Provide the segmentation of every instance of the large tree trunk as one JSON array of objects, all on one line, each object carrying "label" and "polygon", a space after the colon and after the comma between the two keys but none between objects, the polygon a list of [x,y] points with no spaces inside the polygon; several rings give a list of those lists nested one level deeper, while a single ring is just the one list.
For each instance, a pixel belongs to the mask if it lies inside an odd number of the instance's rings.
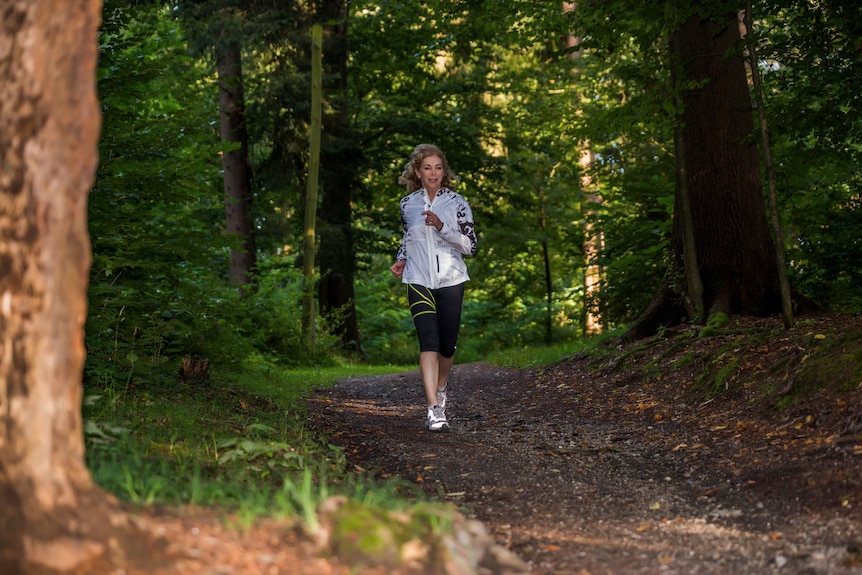
[{"label": "large tree trunk", "polygon": [[87,222],[87,195],[96,171],[100,115],[96,94],[97,33],[102,0],[0,0],[0,157],[3,163],[0,172],[0,363],[0,574],[45,573],[89,566],[107,550],[107,532],[114,526],[106,495],[95,487],[85,464],[81,408],[83,367],[85,356],[83,331],[87,308],[88,273],[91,259]]},{"label": "large tree trunk", "polygon": [[226,224],[227,233],[235,236],[240,242],[240,247],[231,249],[229,272],[231,284],[240,286],[249,282],[256,263],[256,255],[252,219],[252,173],[248,150],[248,138],[245,114],[241,51],[239,44],[233,42],[216,48],[219,94],[220,134],[222,141],[230,144],[236,148],[222,154],[224,181]]},{"label": "large tree trunk", "polygon": [[342,0],[328,0],[322,4],[321,20],[332,24],[327,26],[327,40],[324,47],[324,66],[326,73],[333,81],[324,87],[324,92],[336,113],[324,117],[324,136],[321,153],[321,167],[322,197],[320,213],[320,245],[318,253],[320,276],[318,292],[321,314],[332,321],[331,327],[339,338],[343,348],[352,351],[360,351],[360,338],[355,303],[354,279],[356,270],[352,221],[353,211],[352,207],[354,191],[358,185],[356,167],[362,156],[351,130],[347,102],[341,99],[347,88],[347,3]]},{"label": "large tree trunk", "polygon": [[[743,57],[736,48],[740,38],[737,13],[729,12],[719,24],[693,15],[671,38],[671,48],[679,69],[678,80],[692,87],[683,92],[683,137],[685,149],[685,167],[697,257],[702,280],[703,303],[705,312],[765,316],[782,311],[775,250],[768,225],[761,183],[759,156],[753,136],[753,119]],[[677,281],[665,283],[648,310],[629,331],[629,337],[640,337],[652,334],[658,326],[671,324],[684,318],[683,294],[666,293],[670,284],[685,284]],[[674,219],[672,250],[678,269],[682,269],[684,236],[680,217]],[[677,193],[675,212],[682,214],[681,198]]]}]

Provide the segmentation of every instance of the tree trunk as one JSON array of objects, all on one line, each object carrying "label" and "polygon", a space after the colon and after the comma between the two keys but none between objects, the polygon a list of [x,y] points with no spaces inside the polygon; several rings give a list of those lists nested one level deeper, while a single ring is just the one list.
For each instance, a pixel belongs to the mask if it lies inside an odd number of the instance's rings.
[{"label": "tree trunk", "polygon": [[549,249],[547,241],[543,239],[541,243],[544,268],[545,296],[546,301],[545,322],[545,343],[549,346],[553,341],[553,320],[552,316],[553,310],[553,283],[551,269]]},{"label": "tree trunk", "polygon": [[[674,215],[675,219],[679,221],[682,239],[682,253],[686,289],[683,300],[690,321],[702,321],[704,314],[702,295],[703,289],[697,254],[690,198],[688,188],[685,147],[682,127],[684,123],[681,118],[674,130],[675,162],[675,183],[676,205],[680,208]],[[681,103],[677,100],[677,105],[682,108]]]},{"label": "tree trunk", "polygon": [[0,328],[2,351],[0,375],[0,574],[47,573],[73,569],[87,570],[106,555],[109,530],[121,530],[106,495],[94,486],[85,463],[81,408],[88,278],[91,259],[87,220],[87,194],[93,182],[98,160],[97,144],[101,119],[96,93],[97,36],[102,0],[0,0],[0,77],[0,155],[3,167],[0,177]]},{"label": "tree trunk", "polygon": [[[603,231],[590,222],[589,218],[596,210],[592,207],[602,204],[602,197],[595,192],[596,187],[589,172],[591,166],[596,159],[596,154],[590,147],[590,142],[586,140],[580,142],[581,148],[578,163],[581,169],[580,187],[583,195],[581,203],[582,207],[581,214],[586,223],[582,248],[584,256],[583,268],[584,300],[581,326],[583,334],[588,335],[600,334],[603,330],[599,308],[597,304],[603,275],[602,267],[595,262],[597,255],[601,252],[604,242]],[[581,39],[569,33],[565,38],[566,48],[570,50],[568,58],[574,62],[582,56]],[[577,9],[577,2],[563,1],[562,10],[565,15]],[[577,68],[572,71],[577,75]]]},{"label": "tree trunk", "polygon": [[601,196],[593,191],[595,186],[589,171],[591,165],[596,159],[595,152],[589,148],[589,142],[584,141],[578,162],[582,169],[580,181],[581,191],[581,216],[586,222],[582,247],[584,255],[584,308],[582,324],[582,330],[585,335],[593,335],[602,333],[603,329],[599,310],[598,301],[603,272],[601,266],[595,262],[604,245],[604,238],[603,231],[590,222],[590,216],[594,214],[596,210],[595,206],[600,206],[603,200]]},{"label": "tree trunk", "polygon": [[320,146],[322,115],[322,27],[319,23],[312,27],[311,100],[311,116],[308,169],[306,198],[303,255],[304,284],[303,311],[302,322],[307,351],[314,353],[316,342],[316,318],[314,290],[315,278],[316,232]]},{"label": "tree trunk", "polygon": [[552,318],[553,308],[553,283],[550,254],[547,238],[547,230],[548,226],[544,195],[540,185],[536,192],[536,196],[538,204],[538,227],[542,237],[541,244],[544,275],[545,301],[546,308],[545,313],[545,344],[550,345],[553,340],[553,322]]},{"label": "tree trunk", "polygon": [[[768,225],[762,192],[758,151],[753,138],[753,119],[743,56],[735,49],[740,38],[737,12],[729,12],[719,24],[693,15],[671,38],[671,48],[679,69],[678,80],[688,88],[682,91],[685,165],[696,251],[702,281],[704,310],[710,315],[719,312],[757,316],[765,316],[781,311],[781,300],[774,246]],[[643,316],[632,327],[627,337],[650,336],[658,325],[667,325],[685,319],[685,310],[681,298],[665,292],[670,288],[665,284]],[[681,218],[674,218],[672,254],[680,270],[683,262],[684,238]],[[675,212],[682,213],[681,197],[677,193]]]},{"label": "tree trunk", "polygon": [[347,88],[347,3],[342,0],[327,0],[322,7],[321,20],[326,23],[328,32],[323,54],[325,74],[334,80],[324,91],[336,113],[324,118],[324,136],[321,154],[321,167],[322,195],[319,226],[320,242],[318,257],[320,274],[318,293],[321,315],[329,319],[332,331],[338,336],[343,348],[350,351],[360,351],[360,337],[356,312],[354,282],[356,268],[355,263],[352,208],[354,190],[358,187],[356,167],[362,155],[351,129],[347,100],[342,100]]},{"label": "tree trunk", "polygon": [[241,247],[231,249],[229,272],[231,285],[242,286],[250,281],[256,262],[256,255],[251,211],[252,199],[252,172],[248,150],[248,138],[245,114],[241,51],[239,44],[233,42],[216,47],[219,93],[220,135],[222,140],[232,148],[222,154],[224,181],[226,226],[227,233],[237,237]]},{"label": "tree trunk", "polygon": [[792,299],[784,254],[785,249],[783,235],[777,203],[777,179],[771,149],[768,124],[765,109],[761,79],[758,63],[756,44],[753,34],[752,15],[752,0],[747,0],[744,19],[747,39],[749,64],[755,97],[756,106],[761,137],[760,139],[767,179],[770,219],[775,244],[777,266],[781,294],[782,310],[785,328],[790,329],[794,322],[792,306]]}]

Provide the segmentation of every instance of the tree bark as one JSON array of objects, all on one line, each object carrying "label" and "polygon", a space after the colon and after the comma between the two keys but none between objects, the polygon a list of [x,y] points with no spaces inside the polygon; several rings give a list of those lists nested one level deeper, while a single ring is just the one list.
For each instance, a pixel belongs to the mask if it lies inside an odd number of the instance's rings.
[{"label": "tree bark", "polygon": [[321,128],[322,120],[322,26],[316,23],[312,29],[311,119],[307,187],[306,194],[303,257],[304,282],[303,311],[302,321],[307,351],[314,353],[316,344],[316,316],[314,290],[315,281],[316,229],[318,197],[318,185]]},{"label": "tree bark", "polygon": [[101,119],[96,94],[97,36],[102,0],[0,0],[0,159],[0,347],[0,574],[45,573],[87,568],[106,554],[108,533],[123,515],[112,513],[108,497],[95,487],[85,464],[81,409],[83,364],[85,358],[84,335],[91,254],[87,224],[87,197],[98,163],[97,145]]},{"label": "tree bark", "polygon": [[235,236],[240,242],[240,247],[231,249],[229,271],[230,285],[241,286],[250,282],[256,262],[256,255],[252,219],[252,173],[248,149],[248,137],[245,113],[241,50],[239,44],[233,42],[216,47],[219,93],[220,135],[223,142],[228,143],[233,149],[223,152],[222,159],[224,178],[226,229],[227,233]]},{"label": "tree bark", "polygon": [[[782,310],[774,244],[768,225],[761,183],[759,156],[753,136],[754,125],[743,55],[736,49],[740,38],[737,12],[728,12],[720,23],[691,16],[671,38],[671,48],[678,66],[682,91],[686,181],[689,195],[696,251],[702,281],[704,310],[709,315],[719,312],[766,317]],[[654,302],[630,330],[629,336],[651,335],[656,325],[667,325],[684,319],[685,311],[680,298],[667,294],[667,283],[659,291]],[[683,269],[684,237],[681,218],[674,218],[672,252],[678,269]],[[681,196],[677,193],[675,212],[682,213]]]},{"label": "tree bark", "polygon": [[[744,61],[741,54],[730,55],[740,41],[737,14],[732,11],[720,25],[692,16],[674,36],[673,48],[682,67],[685,81],[698,83],[699,87],[683,92],[685,159],[697,254],[703,279],[704,304],[707,310],[762,316],[780,311],[780,293],[777,279],[776,260],[762,193],[759,155],[753,136],[754,125]],[[682,253],[682,222],[674,221],[674,252]]]},{"label": "tree bark", "polygon": [[[681,209],[674,214],[675,219],[679,221],[682,238],[682,255],[686,289],[683,300],[688,316],[691,321],[703,320],[704,313],[702,296],[703,288],[698,261],[688,185],[686,162],[685,145],[682,127],[684,123],[681,117],[674,131],[675,159],[675,183],[676,205]],[[681,104],[677,102],[681,109]]]},{"label": "tree bark", "polygon": [[320,242],[318,257],[320,274],[318,292],[321,315],[329,319],[332,331],[338,336],[343,348],[349,351],[360,351],[360,338],[355,303],[355,244],[353,230],[353,194],[358,185],[356,167],[362,155],[351,129],[347,102],[340,99],[347,91],[347,3],[342,0],[328,0],[322,3],[321,21],[328,24],[323,56],[325,73],[333,82],[324,89],[334,113],[324,118],[324,134],[321,153],[321,169],[322,194],[319,226]]},{"label": "tree bark", "polygon": [[777,202],[777,179],[771,149],[768,124],[765,109],[760,71],[758,65],[756,42],[753,35],[752,12],[752,0],[747,0],[744,19],[748,49],[749,64],[755,97],[758,120],[761,135],[760,139],[767,179],[770,219],[775,244],[777,266],[781,294],[782,310],[785,328],[790,329],[794,322],[792,306],[792,299],[784,254],[785,250],[784,237],[780,223]]},{"label": "tree bark", "polygon": [[[596,210],[592,207],[602,204],[602,198],[596,191],[596,186],[590,174],[590,167],[596,159],[595,151],[590,148],[590,142],[586,140],[579,142],[581,148],[578,163],[581,169],[580,185],[582,197],[581,202],[582,207],[581,214],[585,221],[585,232],[582,247],[584,258],[583,266],[584,296],[583,312],[581,320],[581,330],[586,335],[600,334],[603,330],[599,308],[597,303],[604,272],[599,264],[595,263],[597,255],[601,252],[604,242],[603,230],[596,227],[589,218]],[[568,33],[565,38],[566,48],[570,50],[568,58],[574,62],[582,56],[581,39]],[[564,1],[562,5],[562,13],[569,13],[577,9],[577,2]],[[573,72],[577,77],[578,71],[576,67]]]}]

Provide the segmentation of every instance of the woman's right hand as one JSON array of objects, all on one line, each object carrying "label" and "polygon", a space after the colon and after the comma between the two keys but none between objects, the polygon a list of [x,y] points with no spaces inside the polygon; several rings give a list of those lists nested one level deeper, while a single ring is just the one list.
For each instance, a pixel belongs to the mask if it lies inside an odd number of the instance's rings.
[{"label": "woman's right hand", "polygon": [[406,265],[406,260],[399,260],[393,264],[390,268],[391,272],[392,272],[393,276],[399,279],[402,277],[404,269]]}]

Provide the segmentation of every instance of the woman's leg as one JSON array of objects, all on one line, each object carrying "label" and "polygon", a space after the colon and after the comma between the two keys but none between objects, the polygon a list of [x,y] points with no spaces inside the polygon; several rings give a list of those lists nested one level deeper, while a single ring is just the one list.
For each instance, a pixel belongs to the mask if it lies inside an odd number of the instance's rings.
[{"label": "woman's leg", "polygon": [[437,390],[446,388],[448,377],[454,362],[454,357],[459,330],[464,290],[463,284],[433,291],[424,287],[411,284],[408,287],[408,300],[419,340],[420,350],[420,367],[427,404],[431,407],[438,404]]},{"label": "woman's leg", "polygon": [[438,362],[439,366],[438,371],[437,388],[441,390],[445,390],[447,386],[448,377],[454,362],[454,355],[448,358],[438,354]]},{"label": "woman's leg", "polygon": [[427,404],[430,407],[437,405],[437,390],[440,368],[439,353],[435,351],[424,351],[420,353],[420,370],[422,375]]},{"label": "woman's leg", "polygon": [[454,358],[460,326],[462,306],[465,286],[461,284],[456,286],[437,290],[435,294],[437,303],[437,318],[440,341],[436,384],[437,389],[446,389],[449,374],[454,363]]},{"label": "woman's leg", "polygon": [[440,332],[438,322],[438,311],[436,297],[429,288],[408,283],[408,301],[419,341],[420,353],[420,368],[427,402],[429,407],[435,406],[437,402],[436,397],[437,384],[439,379],[439,368]]}]

